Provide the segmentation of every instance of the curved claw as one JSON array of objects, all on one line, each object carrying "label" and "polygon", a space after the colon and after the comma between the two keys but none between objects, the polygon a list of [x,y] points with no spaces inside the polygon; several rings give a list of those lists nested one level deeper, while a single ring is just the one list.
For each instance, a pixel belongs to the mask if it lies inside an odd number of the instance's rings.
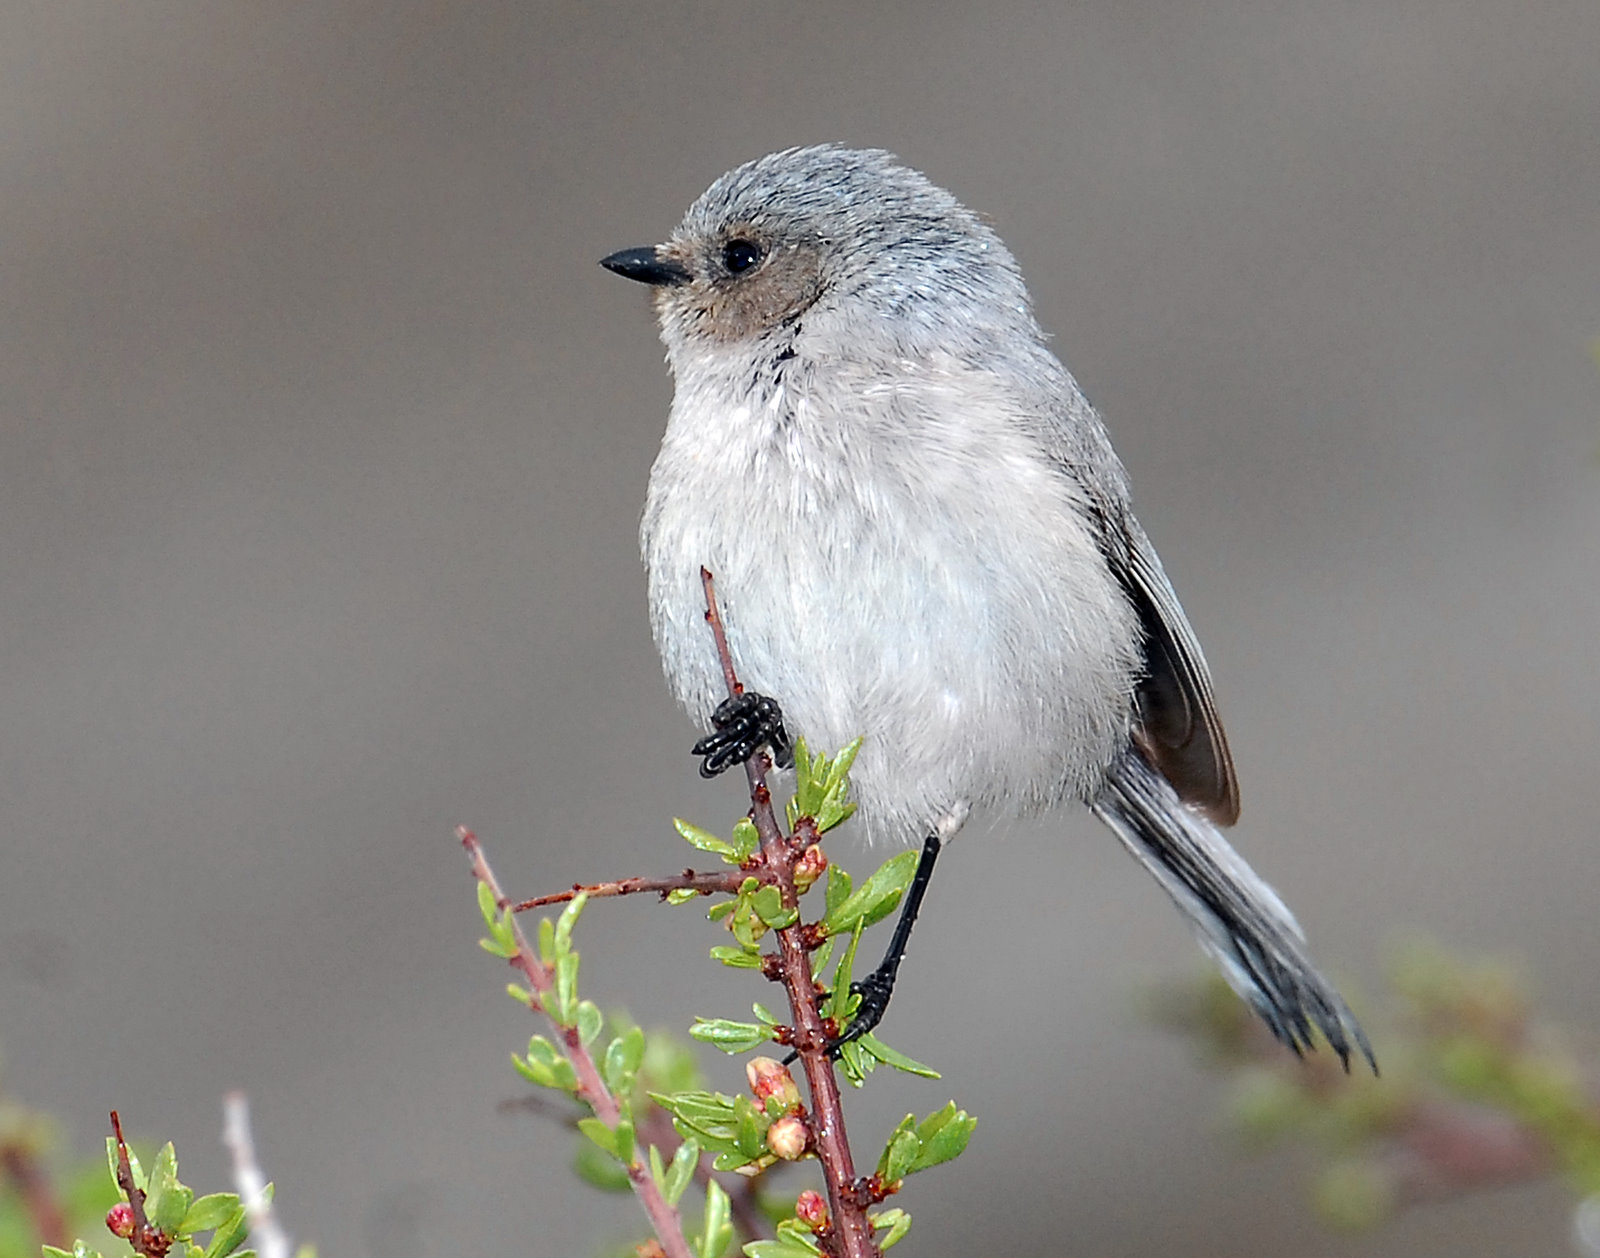
[{"label": "curved claw", "polygon": [[746,692],[724,700],[712,714],[713,731],[699,739],[692,748],[692,754],[704,758],[699,770],[702,777],[711,778],[748,759],[762,746],[771,745],[779,765],[792,763],[792,750],[779,705],[771,698],[752,692]]}]

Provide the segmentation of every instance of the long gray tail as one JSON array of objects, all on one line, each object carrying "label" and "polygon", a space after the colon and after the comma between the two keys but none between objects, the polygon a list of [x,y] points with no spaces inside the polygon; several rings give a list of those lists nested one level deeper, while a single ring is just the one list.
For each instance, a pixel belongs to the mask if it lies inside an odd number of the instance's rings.
[{"label": "long gray tail", "polygon": [[1171,785],[1133,748],[1110,771],[1091,807],[1163,886],[1195,926],[1202,946],[1215,957],[1231,987],[1257,1011],[1278,1039],[1299,1055],[1314,1046],[1313,1030],[1320,1031],[1348,1070],[1352,1051],[1359,1050],[1376,1074],[1377,1067],[1366,1036],[1334,987],[1317,971],[1306,952],[1301,928],[1276,893],[1235,853],[1215,826],[1182,803]]}]

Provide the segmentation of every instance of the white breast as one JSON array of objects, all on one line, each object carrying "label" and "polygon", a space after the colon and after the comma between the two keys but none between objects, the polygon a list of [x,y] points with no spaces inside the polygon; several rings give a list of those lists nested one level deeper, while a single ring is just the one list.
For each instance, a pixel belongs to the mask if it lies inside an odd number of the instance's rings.
[{"label": "white breast", "polygon": [[745,686],[778,699],[792,732],[829,753],[859,734],[867,738],[853,774],[862,826],[869,838],[916,843],[938,819],[971,804],[1034,807],[1091,791],[1128,736],[1137,634],[1132,612],[1103,560],[1069,479],[1030,444],[988,376],[922,364],[863,379],[836,372],[764,394],[751,390],[751,363],[708,359],[678,366],[678,389],[663,447],[653,469],[642,532],[654,631],[672,689],[701,724],[725,692],[703,609],[699,567],[713,571],[736,665]]}]

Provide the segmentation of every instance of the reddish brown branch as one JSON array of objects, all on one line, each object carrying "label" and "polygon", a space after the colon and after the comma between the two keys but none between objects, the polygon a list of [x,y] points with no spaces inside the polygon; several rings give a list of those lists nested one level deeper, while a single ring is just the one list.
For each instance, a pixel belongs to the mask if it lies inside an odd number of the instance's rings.
[{"label": "reddish brown branch", "polygon": [[132,1171],[130,1158],[117,1111],[113,1110],[109,1114],[117,1149],[118,1161],[115,1180],[125,1197],[133,1215],[133,1231],[128,1240],[135,1253],[150,1258],[165,1258],[172,1244],[172,1239],[149,1221],[144,1209],[146,1193],[136,1185]]},{"label": "reddish brown branch", "polygon": [[[831,1234],[819,1238],[827,1252],[841,1258],[879,1258],[881,1253],[873,1238],[873,1229],[857,1190],[856,1175],[846,1133],[838,1081],[827,1052],[828,1040],[802,927],[798,924],[778,931],[779,974],[789,1000],[793,1025],[792,1046],[797,1050],[812,1098],[812,1147],[822,1167],[832,1218]],[[752,803],[751,817],[761,839],[762,852],[787,907],[797,907],[798,898],[793,878],[793,865],[804,845],[791,843],[778,824],[765,778],[770,764],[764,753],[758,752],[745,762]],[[713,634],[730,698],[741,693],[715,594],[713,573],[700,569],[706,604],[705,616]]]},{"label": "reddish brown branch", "polygon": [[39,1243],[61,1248],[69,1247],[71,1243],[62,1209],[55,1196],[48,1178],[31,1150],[21,1143],[12,1143],[0,1148],[0,1165],[28,1210]]},{"label": "reddish brown branch", "polygon": [[[617,1102],[605,1083],[576,1026],[566,1027],[550,1019],[550,1024],[575,1071],[578,1081],[577,1095],[607,1127],[616,1129],[621,1113]],[[677,1210],[665,1201],[649,1168],[635,1156],[625,1168],[634,1192],[650,1220],[663,1252],[670,1258],[692,1258],[692,1253],[684,1236]],[[508,962],[528,979],[532,994],[529,1007],[544,1013],[542,1001],[554,985],[555,973],[539,959],[514,915],[509,919],[516,951]],[[489,889],[500,912],[511,907],[475,835],[463,826],[456,832],[469,858],[474,876]]]},{"label": "reddish brown branch", "polygon": [[1424,1101],[1416,1105],[1397,1134],[1399,1145],[1389,1163],[1396,1176],[1401,1202],[1409,1204],[1548,1176],[1555,1164],[1547,1143],[1510,1115],[1478,1107]]},{"label": "reddish brown branch", "polygon": [[657,879],[639,877],[608,881],[588,885],[576,884],[568,890],[536,897],[510,906],[514,913],[571,901],[577,894],[586,894],[591,898],[614,897],[653,892],[664,898],[671,892],[679,890],[693,890],[704,895],[723,893],[735,895],[747,874],[737,869],[701,872],[686,869],[680,874]]}]

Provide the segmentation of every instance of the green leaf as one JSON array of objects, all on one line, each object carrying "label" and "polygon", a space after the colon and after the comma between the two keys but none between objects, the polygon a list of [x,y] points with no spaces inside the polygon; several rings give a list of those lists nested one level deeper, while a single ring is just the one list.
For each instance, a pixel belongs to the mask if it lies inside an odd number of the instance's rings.
[{"label": "green leaf", "polygon": [[178,1181],[176,1155],[172,1143],[168,1142],[159,1151],[151,1169],[148,1193],[144,1206],[148,1219],[165,1233],[174,1234],[193,1200],[193,1192]]},{"label": "green leaf", "polygon": [[761,1111],[756,1109],[750,1098],[740,1095],[735,1101],[735,1112],[736,1124],[735,1143],[738,1151],[751,1161],[758,1159],[767,1152],[765,1140],[767,1130],[771,1125],[771,1120]]},{"label": "green leaf", "polygon": [[624,1094],[632,1090],[634,1080],[644,1055],[645,1039],[642,1029],[635,1027],[613,1039],[606,1049],[602,1066],[602,1072],[607,1084],[615,1093]]},{"label": "green leaf", "polygon": [[[112,1182],[117,1184],[119,1166],[118,1145],[114,1136],[106,1136],[106,1145],[108,1164]],[[128,1152],[129,1164],[135,1186],[145,1191],[147,1181],[136,1154],[129,1147]],[[122,1199],[126,1199],[125,1193]]]},{"label": "green leaf", "polygon": [[504,959],[508,959],[515,955],[516,950],[514,945],[508,945],[491,938],[480,938],[478,942],[480,947],[489,954]]},{"label": "green leaf", "polygon": [[241,1204],[238,1195],[231,1193],[215,1193],[203,1196],[194,1201],[179,1225],[178,1231],[185,1235],[203,1231],[211,1231],[222,1225]]},{"label": "green leaf", "polygon": [[204,1258],[226,1258],[241,1246],[247,1238],[249,1230],[248,1214],[242,1204],[215,1231],[204,1252]]},{"label": "green leaf", "polygon": [[760,843],[759,832],[750,818],[744,817],[736,823],[732,835],[734,853],[741,865],[755,853]]},{"label": "green leaf", "polygon": [[594,1187],[610,1192],[624,1192],[630,1190],[631,1182],[627,1169],[612,1155],[601,1150],[587,1140],[574,1146],[573,1171],[577,1176]]},{"label": "green leaf", "polygon": [[796,740],[793,750],[795,789],[790,804],[788,822],[792,830],[800,816],[813,816],[822,799],[824,787],[816,772],[816,764],[811,755],[806,741],[803,737]]},{"label": "green leaf", "polygon": [[576,1024],[578,1011],[577,986],[580,956],[576,951],[568,950],[558,954],[552,988],[546,1001],[546,1012],[561,1026],[570,1027]]},{"label": "green leaf", "polygon": [[977,1120],[961,1110],[956,1110],[953,1100],[942,1109],[929,1116],[918,1125],[917,1133],[922,1147],[906,1173],[919,1172],[955,1158],[965,1150]]},{"label": "green leaf", "polygon": [[586,904],[588,896],[587,892],[579,892],[567,905],[560,915],[554,930],[554,947],[557,958],[570,950],[572,932]]},{"label": "green leaf", "polygon": [[914,1128],[915,1120],[914,1115],[907,1115],[886,1144],[877,1166],[877,1174],[886,1185],[891,1185],[903,1179],[910,1170],[921,1148],[921,1142]]},{"label": "green leaf", "polygon": [[541,918],[538,933],[538,944],[541,962],[548,968],[554,965],[555,957],[555,927],[550,918]]},{"label": "green leaf", "polygon": [[826,933],[835,934],[854,929],[857,923],[869,926],[887,916],[893,911],[905,889],[912,879],[919,856],[918,852],[909,850],[889,859],[859,888],[835,909],[828,913],[822,924]]},{"label": "green leaf", "polygon": [[909,1074],[931,1079],[941,1079],[939,1072],[889,1047],[871,1033],[866,1033],[858,1038],[857,1042],[865,1052],[884,1064]]},{"label": "green leaf", "polygon": [[738,859],[735,847],[709,832],[682,819],[675,818],[673,824],[680,836],[697,849],[722,856]]},{"label": "green leaf", "polygon": [[753,1011],[760,1021],[770,1027],[778,1025],[780,1020],[760,1002],[754,1002],[752,1006]]},{"label": "green leaf", "polygon": [[821,1251],[813,1246],[806,1246],[797,1240],[785,1239],[770,1239],[748,1242],[741,1251],[750,1258],[813,1258]]},{"label": "green leaf", "polygon": [[735,946],[719,945],[710,950],[711,958],[733,968],[759,969],[762,963],[759,949],[747,949]]},{"label": "green leaf", "polygon": [[725,1249],[731,1236],[730,1203],[726,1193],[716,1181],[712,1180],[707,1186],[704,1228],[697,1245],[698,1258],[719,1258]]},{"label": "green leaf", "polygon": [[633,1120],[624,1105],[615,1130],[615,1140],[617,1155],[621,1162],[632,1165],[636,1149],[636,1132]]},{"label": "green leaf", "polygon": [[786,1243],[800,1246],[814,1254],[820,1252],[813,1233],[808,1226],[802,1223],[796,1218],[780,1218],[776,1225],[777,1239]]},{"label": "green leaf", "polygon": [[576,1022],[581,1043],[586,1047],[592,1044],[602,1031],[604,1023],[603,1015],[592,1001],[583,1000],[578,1003]]},{"label": "green leaf", "polygon": [[886,1234],[876,1242],[881,1250],[887,1250],[905,1236],[911,1225],[911,1217],[904,1209],[894,1208],[877,1214],[869,1214],[868,1218],[875,1230],[888,1229]]},{"label": "green leaf", "polygon": [[822,1010],[824,1016],[832,1017],[843,1027],[859,1002],[860,996],[850,991],[854,961],[861,936],[861,929],[858,925],[849,932],[849,941],[835,971],[831,990]]},{"label": "green leaf", "polygon": [[551,1042],[543,1036],[537,1035],[530,1038],[526,1062],[513,1054],[513,1062],[519,1073],[538,1086],[557,1088],[571,1093],[576,1089],[577,1083],[575,1071],[571,1064]]},{"label": "green leaf", "polygon": [[679,1146],[666,1172],[661,1186],[662,1194],[669,1206],[676,1206],[687,1186],[692,1182],[695,1169],[698,1163],[701,1151],[699,1143],[692,1138],[686,1138]]},{"label": "green leaf", "polygon": [[477,898],[483,920],[486,926],[491,928],[500,920],[500,911],[494,893],[488,884],[480,880],[477,884]]},{"label": "green leaf", "polygon": [[598,1118],[593,1116],[579,1119],[577,1125],[579,1129],[593,1144],[604,1152],[620,1159],[617,1133]]},{"label": "green leaf", "polygon": [[781,889],[770,884],[759,888],[751,898],[752,909],[761,920],[769,926],[780,929],[792,924],[798,919],[798,909],[784,907]]},{"label": "green leaf", "polygon": [[848,774],[864,742],[864,737],[857,737],[836,755],[828,768],[824,784],[824,790],[829,793],[837,793],[846,783]]},{"label": "green leaf", "polygon": [[741,899],[737,904],[731,926],[731,932],[742,948],[756,949],[760,938],[764,936],[768,928],[753,911],[748,899]]},{"label": "green leaf", "polygon": [[825,898],[825,915],[831,915],[847,900],[852,891],[853,881],[850,875],[842,868],[836,865],[829,865]]},{"label": "green leaf", "polygon": [[735,1113],[735,1098],[724,1094],[699,1091],[672,1094],[648,1093],[650,1099],[674,1117],[682,1118],[709,1132],[725,1128],[731,1134]]},{"label": "green leaf", "polygon": [[846,1081],[859,1088],[864,1085],[865,1077],[876,1069],[877,1061],[861,1047],[861,1043],[857,1040],[848,1042],[841,1046],[839,1060]]},{"label": "green leaf", "polygon": [[530,1008],[536,1009],[540,1007],[533,993],[515,983],[511,983],[506,986],[507,994],[515,1001]]},{"label": "green leaf", "polygon": [[700,897],[703,893],[693,888],[677,888],[667,892],[666,901],[669,905],[680,905]]},{"label": "green leaf", "polygon": [[690,1028],[689,1033],[692,1038],[711,1045],[729,1054],[747,1051],[770,1039],[768,1028],[760,1025],[723,1019],[697,1018],[695,1025]]}]

